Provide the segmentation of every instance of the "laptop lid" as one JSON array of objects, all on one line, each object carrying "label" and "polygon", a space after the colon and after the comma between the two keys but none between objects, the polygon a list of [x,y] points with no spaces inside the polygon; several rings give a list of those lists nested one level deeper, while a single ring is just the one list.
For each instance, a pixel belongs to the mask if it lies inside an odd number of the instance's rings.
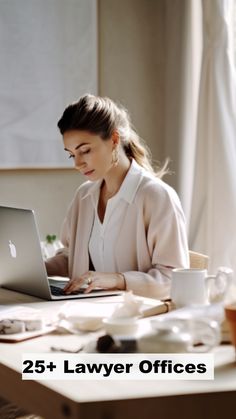
[{"label": "laptop lid", "polygon": [[27,209],[0,206],[0,286],[12,290],[49,300],[88,298],[100,296],[115,295],[121,292],[115,291],[96,290],[91,293],[85,294],[81,293],[68,295],[60,295],[56,296],[52,295],[42,254],[38,230],[33,210]]}]

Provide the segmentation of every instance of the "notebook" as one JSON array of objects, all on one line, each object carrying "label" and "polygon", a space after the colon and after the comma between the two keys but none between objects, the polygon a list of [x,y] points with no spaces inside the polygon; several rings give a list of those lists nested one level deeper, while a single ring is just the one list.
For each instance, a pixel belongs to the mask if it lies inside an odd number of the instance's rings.
[{"label": "notebook", "polygon": [[0,286],[12,290],[42,298],[48,300],[59,300],[89,298],[104,296],[115,295],[122,293],[121,291],[113,291],[96,289],[89,293],[84,295],[84,289],[80,289],[77,294],[64,295],[62,290],[66,282],[65,277],[60,281],[48,278],[42,254],[39,236],[34,211],[30,209],[26,209],[0,206]]}]

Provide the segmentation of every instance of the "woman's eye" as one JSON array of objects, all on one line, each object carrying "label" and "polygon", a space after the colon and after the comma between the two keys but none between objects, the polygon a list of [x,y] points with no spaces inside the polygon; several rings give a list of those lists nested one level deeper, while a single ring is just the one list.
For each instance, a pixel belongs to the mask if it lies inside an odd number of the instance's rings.
[{"label": "woman's eye", "polygon": [[82,151],[81,150],[81,154],[88,154],[90,151],[90,149]]},{"label": "woman's eye", "polygon": [[68,156],[69,160],[70,158],[74,158],[76,156],[72,155],[70,155]]}]

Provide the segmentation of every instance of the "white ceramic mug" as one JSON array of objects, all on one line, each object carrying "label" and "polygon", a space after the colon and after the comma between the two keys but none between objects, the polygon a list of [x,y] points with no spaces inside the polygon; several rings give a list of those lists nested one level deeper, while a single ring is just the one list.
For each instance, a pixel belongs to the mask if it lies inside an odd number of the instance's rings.
[{"label": "white ceramic mug", "polygon": [[223,301],[225,295],[229,287],[232,277],[232,269],[223,267],[219,268],[216,275],[207,275],[207,271],[203,269],[173,269],[172,273],[171,290],[171,299],[177,308],[192,305],[204,305],[210,302]]}]

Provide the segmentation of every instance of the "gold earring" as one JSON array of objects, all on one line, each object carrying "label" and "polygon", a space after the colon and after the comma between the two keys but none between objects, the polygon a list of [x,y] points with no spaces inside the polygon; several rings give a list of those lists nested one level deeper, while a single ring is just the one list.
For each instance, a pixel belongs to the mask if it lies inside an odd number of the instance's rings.
[{"label": "gold earring", "polygon": [[112,151],[112,164],[113,166],[117,166],[119,162],[118,147],[115,147]]}]

